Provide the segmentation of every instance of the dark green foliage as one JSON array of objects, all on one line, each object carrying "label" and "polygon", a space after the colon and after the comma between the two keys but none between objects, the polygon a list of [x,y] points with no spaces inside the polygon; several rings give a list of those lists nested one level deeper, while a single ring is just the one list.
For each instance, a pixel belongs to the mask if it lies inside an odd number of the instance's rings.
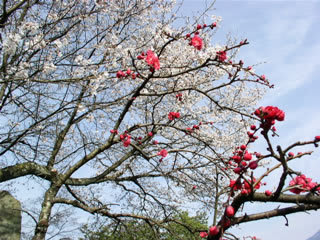
[{"label": "dark green foliage", "polygon": [[207,224],[205,215],[200,215],[192,217],[189,216],[187,212],[182,212],[176,216],[176,222],[170,222],[161,224],[156,226],[141,220],[132,220],[124,221],[120,223],[114,222],[100,226],[91,226],[85,225],[81,228],[84,235],[84,237],[79,240],[147,240],[153,239],[166,240],[197,240],[201,239],[199,236],[199,231],[207,229]]}]

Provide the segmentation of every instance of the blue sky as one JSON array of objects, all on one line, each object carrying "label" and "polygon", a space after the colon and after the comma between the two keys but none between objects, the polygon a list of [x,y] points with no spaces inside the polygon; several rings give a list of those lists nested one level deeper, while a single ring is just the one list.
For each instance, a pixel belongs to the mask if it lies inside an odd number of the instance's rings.
[{"label": "blue sky", "polygon": [[[252,64],[263,63],[255,67],[257,73],[264,74],[275,85],[275,89],[269,91],[259,105],[275,105],[286,112],[286,120],[282,123],[276,125],[280,136],[276,141],[283,146],[298,140],[311,140],[316,135],[320,135],[320,108],[319,104],[320,88],[320,62],[318,58],[320,51],[320,34],[319,30],[320,18],[320,1],[297,1],[289,0],[285,1],[241,0],[217,0],[212,14],[221,16],[223,20],[217,35],[218,42],[230,33],[239,39],[247,38],[250,44],[241,50],[239,54],[247,66]],[[320,229],[320,213],[311,211],[310,214],[302,213],[294,215],[288,215],[289,227],[285,226],[286,220],[282,217],[241,225],[233,230],[239,236],[256,236],[264,240],[285,239],[304,240],[311,236]],[[315,150],[314,155],[296,161],[292,166],[320,183],[320,175],[318,171],[320,167],[320,150],[310,147],[305,150]],[[204,8],[205,0],[185,0],[182,11],[189,15]],[[246,211],[260,211],[267,208],[266,204],[256,204]],[[256,148],[261,148],[263,145],[261,141]]]},{"label": "blue sky", "polygon": [[[286,112],[286,120],[282,123],[276,125],[280,136],[278,143],[285,145],[297,140],[310,140],[316,135],[320,135],[320,108],[319,104],[320,90],[320,62],[318,58],[320,51],[320,34],[319,30],[320,20],[320,1],[303,0],[299,1],[251,0],[217,0],[212,14],[221,16],[223,20],[217,34],[217,40],[221,42],[230,33],[239,39],[247,38],[250,44],[242,48],[239,54],[247,66],[259,63],[264,63],[255,67],[257,73],[264,74],[275,85],[275,89],[269,91],[259,105],[272,105],[277,106]],[[261,239],[266,240],[288,239],[295,240],[305,240],[320,229],[320,216],[319,212],[302,213],[288,216],[289,222],[289,227],[285,226],[286,220],[281,217],[274,219],[244,224],[234,228],[233,233],[240,237],[245,236],[256,236]],[[291,165],[320,183],[320,149],[315,149],[311,147],[307,149],[317,150],[313,156],[304,158]],[[184,0],[183,13],[189,15],[204,8],[205,0]],[[262,204],[255,204],[248,209],[244,208],[246,212],[253,211],[260,211],[267,207]],[[257,148],[264,146],[259,139]],[[26,188],[21,183],[21,189]],[[37,186],[33,190],[37,192]]]}]

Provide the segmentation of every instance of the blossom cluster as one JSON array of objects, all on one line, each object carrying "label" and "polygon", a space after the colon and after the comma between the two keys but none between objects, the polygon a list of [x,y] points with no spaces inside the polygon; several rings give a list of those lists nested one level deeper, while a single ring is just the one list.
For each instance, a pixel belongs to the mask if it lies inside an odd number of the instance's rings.
[{"label": "blossom cluster", "polygon": [[140,76],[132,71],[133,70],[127,69],[125,72],[121,71],[121,70],[116,73],[116,77],[120,79],[122,78],[131,77],[132,79],[136,79],[137,76]]},{"label": "blossom cluster", "polygon": [[186,36],[186,39],[190,39],[189,45],[192,46],[198,50],[201,50],[203,47],[203,42],[202,38],[199,37],[199,30],[204,29],[208,27],[212,29],[216,27],[217,25],[216,21],[209,26],[206,24],[201,25],[199,24],[196,26],[196,30],[193,37],[192,38],[190,33],[189,32]]},{"label": "blossom cluster", "polygon": [[307,178],[305,175],[301,175],[294,178],[294,179],[290,181],[289,186],[292,187],[289,191],[293,192],[291,193],[299,194],[303,192],[305,192],[313,190],[318,191],[320,194],[320,186],[318,183],[314,182],[313,183],[311,178]]},{"label": "blossom cluster", "polygon": [[[234,207],[230,205],[226,207],[225,210],[221,225],[222,225],[222,229],[223,228],[229,227],[231,224],[231,219],[234,217],[235,213],[235,209],[233,208]],[[200,232],[200,236],[201,238],[205,238],[208,236],[214,236],[218,234],[222,230],[221,227],[221,226],[217,225],[210,227],[208,233],[206,232]]]},{"label": "blossom cluster", "polygon": [[171,122],[172,120],[180,118],[180,113],[178,112],[169,112],[168,117],[168,118]]},{"label": "blossom cluster", "polygon": [[159,59],[152,50],[148,50],[146,54],[143,52],[139,55],[138,55],[137,59],[139,60],[143,60],[143,58],[150,67],[151,67],[150,71],[159,70],[160,68],[160,63]]},{"label": "blossom cluster", "polygon": [[256,110],[255,110],[254,114],[262,120],[262,127],[265,129],[270,129],[271,126],[275,124],[275,120],[279,121],[283,121],[285,118],[285,114],[283,111],[276,107],[272,106],[268,106],[266,107],[261,107]]}]

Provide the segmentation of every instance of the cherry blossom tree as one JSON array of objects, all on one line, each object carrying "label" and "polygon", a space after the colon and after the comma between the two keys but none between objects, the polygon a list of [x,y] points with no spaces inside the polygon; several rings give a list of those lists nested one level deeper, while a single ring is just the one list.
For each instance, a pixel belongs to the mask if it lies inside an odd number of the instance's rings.
[{"label": "cherry blossom tree", "polygon": [[[255,106],[267,87],[272,87],[264,75],[256,74],[253,69],[238,58],[239,50],[250,44],[246,39],[237,42],[227,38],[225,45],[215,45],[213,37],[220,25],[220,18],[214,16],[207,22],[210,6],[201,14],[193,19],[180,17],[174,0],[81,0],[77,1],[3,0],[1,4],[0,26],[1,30],[0,147],[0,182],[14,187],[14,180],[22,178],[30,186],[35,182],[40,183],[38,212],[32,216],[34,220],[33,240],[45,239],[50,233],[54,220],[54,213],[62,206],[80,209],[94,215],[98,214],[115,223],[126,223],[129,219],[146,222],[150,228],[165,226],[169,222],[184,224],[173,217],[180,210],[192,209],[192,203],[197,203],[196,209],[214,213],[215,231],[209,231],[209,239],[219,239],[229,226],[222,226],[226,219],[231,221],[230,225],[260,218],[256,216],[233,217],[243,203],[250,201],[296,201],[302,198],[307,202],[298,209],[291,207],[286,213],[316,209],[319,205],[318,197],[307,195],[283,195],[282,191],[288,176],[296,174],[290,189],[295,193],[308,191],[312,194],[317,194],[316,184],[289,168],[287,162],[309,153],[286,156],[289,150],[298,145],[315,144],[315,140],[304,143],[297,143],[285,149],[279,147],[275,150],[267,134],[276,130],[271,127],[273,120],[281,120],[278,110],[263,108],[254,116]],[[269,196],[254,191],[262,180],[248,177],[249,171],[262,164],[262,160],[274,157],[278,162],[278,167],[283,167],[283,173],[277,190]],[[255,162],[251,161],[252,154],[244,149],[230,160],[236,147],[242,144],[246,147],[257,138],[255,132],[248,135],[246,129],[257,120],[262,121],[263,136],[269,147],[269,154],[257,156]],[[234,196],[238,189],[247,190],[246,194]],[[208,233],[200,229],[190,229],[199,232],[204,236]],[[225,204],[231,205],[225,216]],[[228,187],[230,179],[235,181],[232,187]],[[270,120],[275,112],[278,118]],[[154,231],[155,239],[160,232]]]}]

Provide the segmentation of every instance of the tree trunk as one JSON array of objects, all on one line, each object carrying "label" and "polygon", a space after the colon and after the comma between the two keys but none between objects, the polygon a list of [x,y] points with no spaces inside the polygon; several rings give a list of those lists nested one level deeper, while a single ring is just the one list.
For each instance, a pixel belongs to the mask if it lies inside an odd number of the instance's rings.
[{"label": "tree trunk", "polygon": [[45,237],[49,226],[49,222],[53,205],[52,201],[60,188],[60,186],[51,185],[49,189],[46,191],[44,199],[42,205],[41,214],[40,212],[39,220],[35,229],[35,234],[32,240],[45,240]]}]

